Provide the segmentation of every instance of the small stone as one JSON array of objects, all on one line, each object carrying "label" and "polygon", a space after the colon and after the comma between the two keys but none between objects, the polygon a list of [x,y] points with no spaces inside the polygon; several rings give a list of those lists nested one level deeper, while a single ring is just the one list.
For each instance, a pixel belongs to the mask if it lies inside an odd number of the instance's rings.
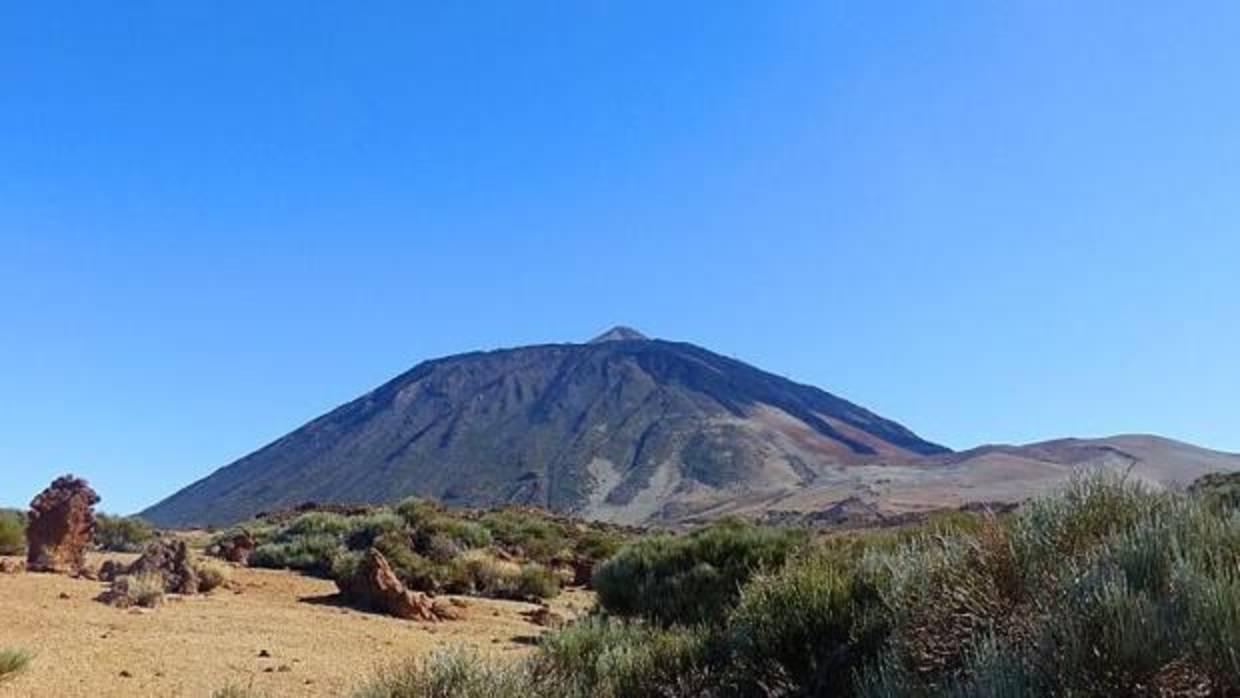
[{"label": "small stone", "polygon": [[258,652],[258,657],[263,658],[269,658],[272,656],[268,650],[263,649]]},{"label": "small stone", "polygon": [[287,673],[292,671],[292,667],[286,664],[282,664],[276,669],[280,673]]},{"label": "small stone", "polygon": [[71,599],[71,597],[68,593],[64,592],[59,593],[59,598],[62,600],[67,600]]},{"label": "small stone", "polygon": [[120,677],[125,678],[132,678],[132,674],[127,670],[122,670],[119,674]]}]

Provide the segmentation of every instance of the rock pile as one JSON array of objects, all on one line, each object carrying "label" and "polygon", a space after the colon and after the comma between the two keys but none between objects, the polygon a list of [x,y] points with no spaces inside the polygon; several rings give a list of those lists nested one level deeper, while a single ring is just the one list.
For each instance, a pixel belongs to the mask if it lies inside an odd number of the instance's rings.
[{"label": "rock pile", "polygon": [[137,576],[148,574],[158,574],[163,578],[165,592],[190,595],[198,593],[200,589],[199,575],[193,561],[192,553],[185,541],[163,539],[150,544],[142,555],[124,572],[128,575]]},{"label": "rock pile", "polygon": [[58,478],[31,502],[26,531],[28,546],[27,569],[34,572],[80,573],[85,566],[85,553],[93,538],[95,527],[94,505],[101,500],[85,480],[68,475]]},{"label": "rock pile", "polygon": [[431,599],[423,593],[408,590],[394,572],[383,554],[372,548],[365,555],[352,576],[337,581],[337,585],[346,601],[360,608],[383,613],[400,618],[437,622],[441,617]]}]

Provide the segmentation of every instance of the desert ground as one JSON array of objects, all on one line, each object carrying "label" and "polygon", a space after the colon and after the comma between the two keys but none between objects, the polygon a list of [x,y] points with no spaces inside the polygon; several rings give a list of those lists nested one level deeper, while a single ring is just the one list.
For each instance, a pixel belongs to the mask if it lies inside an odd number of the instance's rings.
[{"label": "desert ground", "polygon": [[[233,570],[233,587],[194,597],[169,596],[158,610],[119,610],[94,600],[106,584],[50,574],[0,574],[0,647],[23,647],[36,655],[28,670],[0,686],[0,696],[47,698],[158,696],[200,698],[230,684],[254,688],[271,696],[341,696],[364,680],[377,668],[451,646],[470,646],[497,657],[518,657],[530,651],[532,640],[545,630],[522,616],[534,604],[464,597],[463,619],[433,623],[406,621],[344,608],[333,603],[334,583],[282,571],[240,568]],[[570,588],[549,603],[553,611],[571,619],[594,604],[591,592]],[[93,567],[110,558],[131,561],[135,556],[100,554],[89,558]]]}]

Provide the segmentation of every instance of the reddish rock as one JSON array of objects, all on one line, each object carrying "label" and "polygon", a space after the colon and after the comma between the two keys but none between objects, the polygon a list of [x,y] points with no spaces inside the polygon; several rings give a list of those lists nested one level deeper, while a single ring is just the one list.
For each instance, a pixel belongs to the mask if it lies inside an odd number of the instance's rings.
[{"label": "reddish rock", "polygon": [[242,532],[228,540],[221,543],[219,547],[220,557],[235,564],[248,565],[249,558],[257,546],[257,540],[247,532]]},{"label": "reddish rock", "polygon": [[385,557],[378,551],[372,548],[366,554],[356,571],[350,578],[336,581],[346,601],[363,609],[385,613],[399,618],[435,621],[440,619],[429,597],[420,592],[409,591],[396,575]]},{"label": "reddish rock", "polygon": [[26,563],[21,560],[0,559],[0,574],[19,574],[26,571]]},{"label": "reddish rock", "polygon": [[86,551],[92,541],[95,527],[93,506],[101,500],[86,481],[72,476],[64,476],[57,479],[31,502],[27,523],[27,538],[28,546],[27,569],[39,572],[75,573],[84,568]]},{"label": "reddish rock", "polygon": [[156,573],[163,577],[165,591],[178,594],[195,594],[199,592],[200,581],[199,576],[193,564],[192,554],[185,542],[165,539],[149,545],[146,550],[124,573],[130,575],[140,575],[148,573]]}]

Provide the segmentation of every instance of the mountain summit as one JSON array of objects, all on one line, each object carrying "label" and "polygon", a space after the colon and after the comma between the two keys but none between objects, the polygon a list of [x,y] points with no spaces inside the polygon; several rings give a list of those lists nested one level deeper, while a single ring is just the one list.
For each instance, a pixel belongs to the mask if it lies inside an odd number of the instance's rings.
[{"label": "mountain summit", "polygon": [[589,343],[599,343],[613,341],[632,341],[647,340],[650,338],[635,329],[622,325],[618,325],[593,338]]},{"label": "mountain summit", "polygon": [[391,502],[416,493],[458,505],[530,504],[593,518],[632,523],[678,520],[717,505],[792,491],[856,465],[900,462],[949,452],[906,428],[843,399],[689,344],[651,339],[628,327],[615,327],[586,344],[556,344],[465,354],[424,362],[373,391],[318,418],[151,507],[142,515],[160,526],[220,525],[305,502]]}]

